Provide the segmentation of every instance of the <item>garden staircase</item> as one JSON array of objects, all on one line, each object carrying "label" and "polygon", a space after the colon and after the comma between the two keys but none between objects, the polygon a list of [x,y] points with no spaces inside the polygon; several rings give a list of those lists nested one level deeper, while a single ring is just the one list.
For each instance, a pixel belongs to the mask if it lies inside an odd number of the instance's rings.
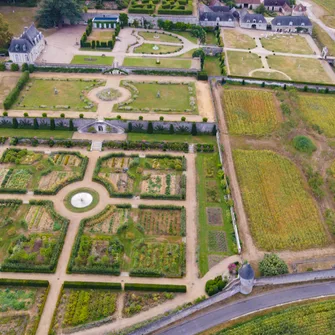
[{"label": "garden staircase", "polygon": [[91,151],[102,151],[102,142],[100,141],[92,141],[91,146]]}]

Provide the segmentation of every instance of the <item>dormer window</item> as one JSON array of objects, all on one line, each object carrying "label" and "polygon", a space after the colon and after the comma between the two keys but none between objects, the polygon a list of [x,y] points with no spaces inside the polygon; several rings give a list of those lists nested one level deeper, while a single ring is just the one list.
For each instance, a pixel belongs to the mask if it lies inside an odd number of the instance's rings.
[{"label": "dormer window", "polygon": [[247,23],[250,23],[250,20],[247,20]]},{"label": "dormer window", "polygon": [[217,16],[216,21],[220,21],[220,18],[218,17]]},{"label": "dormer window", "polygon": [[305,23],[301,23],[301,26],[305,26]]},{"label": "dormer window", "polygon": [[16,44],[15,47],[15,51],[19,51],[20,48],[18,44]]},{"label": "dormer window", "polygon": [[259,20],[259,23],[262,23],[262,20]]},{"label": "dormer window", "polygon": [[292,26],[293,24],[292,20],[290,23],[289,21],[289,25]]},{"label": "dormer window", "polygon": [[256,19],[253,19],[253,23],[256,23]]},{"label": "dormer window", "polygon": [[231,22],[232,20],[233,19],[229,18],[228,21]]},{"label": "dormer window", "polygon": [[25,43],[22,48],[25,53],[27,49]]}]

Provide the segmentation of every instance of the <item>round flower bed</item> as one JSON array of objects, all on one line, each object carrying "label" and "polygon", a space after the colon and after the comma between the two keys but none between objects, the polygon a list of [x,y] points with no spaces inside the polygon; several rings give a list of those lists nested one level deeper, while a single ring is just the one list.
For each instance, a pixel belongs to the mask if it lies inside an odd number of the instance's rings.
[{"label": "round flower bed", "polygon": [[121,97],[121,93],[117,90],[110,88],[106,88],[97,93],[97,97],[101,100],[106,101],[111,101],[115,100],[120,97]]}]

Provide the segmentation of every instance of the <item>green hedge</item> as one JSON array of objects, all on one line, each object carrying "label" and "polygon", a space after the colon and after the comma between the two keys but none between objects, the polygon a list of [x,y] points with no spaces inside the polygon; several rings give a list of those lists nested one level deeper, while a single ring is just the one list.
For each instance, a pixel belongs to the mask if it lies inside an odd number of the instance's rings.
[{"label": "green hedge", "polygon": [[208,79],[208,75],[206,71],[201,71],[197,73],[197,79],[200,80],[207,81]]},{"label": "green hedge", "polygon": [[49,281],[45,280],[29,280],[11,279],[0,279],[0,286],[22,286],[41,287],[48,287],[49,285]]},{"label": "green hedge", "polygon": [[151,75],[158,75],[167,76],[165,75],[174,76],[197,76],[197,72],[176,71],[165,71],[157,70],[151,69],[153,70],[132,70],[132,73],[136,74]]},{"label": "green hedge", "polygon": [[192,10],[183,10],[163,9],[159,9],[158,12],[158,14],[167,15],[191,15],[193,14]]},{"label": "green hedge", "polygon": [[60,67],[50,67],[46,66],[40,67],[40,66],[34,68],[35,72],[47,72],[66,73],[100,73],[102,72],[102,68],[80,68],[72,67],[74,68]]},{"label": "green hedge", "polygon": [[187,289],[186,285],[170,285],[150,284],[130,283],[126,283],[125,286],[125,291],[146,291],[167,292],[176,292],[186,293]]},{"label": "green hedge", "polygon": [[65,281],[64,284],[64,288],[81,288],[86,289],[103,289],[118,290],[122,290],[122,286],[121,283],[103,282],[79,282],[75,281],[73,282],[69,281]]},{"label": "green hedge", "polygon": [[154,13],[154,9],[149,9],[139,8],[135,8],[131,7],[128,9],[128,13],[143,14],[152,14]]},{"label": "green hedge", "polygon": [[22,73],[22,74],[16,85],[9,94],[8,94],[3,103],[4,109],[7,110],[11,108],[11,107],[15,102],[19,96],[20,93],[29,79],[29,73],[30,72],[26,71]]}]

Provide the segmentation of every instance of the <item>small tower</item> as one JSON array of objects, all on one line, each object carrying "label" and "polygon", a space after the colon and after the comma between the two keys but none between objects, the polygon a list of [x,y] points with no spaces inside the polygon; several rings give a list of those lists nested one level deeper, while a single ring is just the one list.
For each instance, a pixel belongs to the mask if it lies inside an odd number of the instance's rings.
[{"label": "small tower", "polygon": [[254,280],[255,274],[254,276],[254,271],[249,263],[248,264],[244,264],[240,269],[239,271],[240,285],[240,291],[241,293],[246,295],[251,293],[254,285]]}]

